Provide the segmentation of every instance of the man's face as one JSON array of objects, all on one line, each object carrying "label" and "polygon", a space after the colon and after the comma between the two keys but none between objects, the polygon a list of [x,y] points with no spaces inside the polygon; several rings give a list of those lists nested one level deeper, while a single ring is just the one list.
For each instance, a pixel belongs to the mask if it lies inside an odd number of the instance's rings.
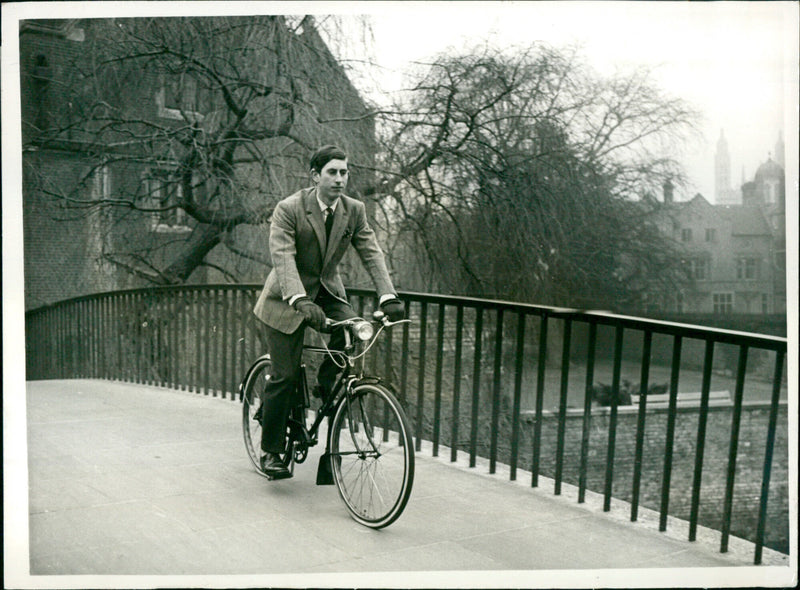
[{"label": "man's face", "polygon": [[332,159],[325,165],[319,173],[312,171],[312,178],[316,184],[319,196],[321,200],[328,204],[333,203],[344,191],[346,187],[348,179],[348,174],[347,161],[339,159]]}]

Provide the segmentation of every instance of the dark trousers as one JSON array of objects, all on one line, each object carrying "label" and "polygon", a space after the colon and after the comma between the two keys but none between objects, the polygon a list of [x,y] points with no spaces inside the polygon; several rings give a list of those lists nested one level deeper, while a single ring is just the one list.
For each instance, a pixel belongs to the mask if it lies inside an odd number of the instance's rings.
[{"label": "dark trousers", "polygon": [[[284,445],[287,419],[290,409],[302,401],[299,397],[298,388],[300,376],[305,329],[305,325],[301,325],[293,334],[286,334],[265,325],[267,345],[272,361],[271,376],[264,393],[264,406],[262,414],[262,434],[261,447],[263,452],[280,453],[284,451]],[[335,321],[356,317],[352,307],[332,297],[326,290],[321,289],[314,302],[324,310],[327,317]],[[330,391],[340,370],[327,355],[318,372],[318,383]],[[345,342],[343,329],[335,329],[331,335],[327,346],[332,350],[343,350]]]}]

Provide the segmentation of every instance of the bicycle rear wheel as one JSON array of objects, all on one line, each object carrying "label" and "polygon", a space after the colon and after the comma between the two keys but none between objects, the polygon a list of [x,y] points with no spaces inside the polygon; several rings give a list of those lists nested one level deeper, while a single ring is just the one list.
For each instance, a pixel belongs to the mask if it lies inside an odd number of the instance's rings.
[{"label": "bicycle rear wheel", "polygon": [[355,520],[368,527],[382,528],[394,522],[404,510],[410,496],[414,477],[414,454],[411,430],[403,409],[392,393],[383,386],[375,384],[365,384],[356,387],[343,397],[336,410],[330,427],[329,443],[334,481],[346,506]]},{"label": "bicycle rear wheel", "polygon": [[[261,450],[262,427],[261,416],[264,390],[270,378],[271,370],[271,361],[267,355],[258,359],[248,372],[242,387],[242,422],[244,441],[249,458],[256,469],[263,476],[267,476],[261,465],[261,458],[263,454]],[[288,436],[288,426],[287,429],[287,449],[279,456],[292,472],[294,464],[294,439]]]}]

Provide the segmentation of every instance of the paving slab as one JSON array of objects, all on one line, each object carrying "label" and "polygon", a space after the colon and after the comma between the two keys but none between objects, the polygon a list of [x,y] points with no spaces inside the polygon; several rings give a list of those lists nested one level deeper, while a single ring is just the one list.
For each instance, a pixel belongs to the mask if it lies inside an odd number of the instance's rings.
[{"label": "paving slab", "polygon": [[[620,514],[602,513],[591,502],[579,505],[568,497],[554,497],[544,485],[534,490],[523,483],[531,476],[522,472],[517,481],[509,481],[502,467],[492,476],[482,461],[473,469],[432,456],[428,447],[418,454],[415,486],[407,509],[396,523],[378,532],[361,526],[349,517],[334,486],[315,486],[316,466],[323,444],[313,448],[306,463],[296,467],[294,479],[271,483],[254,471],[244,450],[240,427],[241,406],[238,402],[160,387],[95,380],[33,381],[27,384],[28,550],[30,588],[56,575],[60,587],[91,587],[110,576],[157,576],[156,580],[187,580],[180,576],[205,576],[207,584],[234,587],[269,581],[288,586],[321,585],[323,580],[346,585],[410,586],[461,585],[478,587],[552,584],[559,572],[590,572],[593,586],[626,570],[635,585],[651,585],[671,573],[692,571],[694,581],[721,580],[735,570],[740,584],[747,576],[784,574],[791,564],[778,556],[773,566],[751,567],[752,552],[720,554],[712,542],[689,542],[655,530],[646,523],[629,523]],[[660,572],[656,579],[645,575],[650,571]]]}]

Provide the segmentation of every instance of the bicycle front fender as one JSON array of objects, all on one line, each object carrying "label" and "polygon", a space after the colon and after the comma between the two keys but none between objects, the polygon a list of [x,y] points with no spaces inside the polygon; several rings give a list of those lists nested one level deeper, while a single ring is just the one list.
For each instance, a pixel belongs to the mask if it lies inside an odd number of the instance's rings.
[{"label": "bicycle front fender", "polygon": [[353,389],[363,385],[375,385],[379,384],[391,389],[391,387],[387,384],[383,382],[383,380],[377,377],[363,377],[358,379],[353,380],[349,387],[353,388]]},{"label": "bicycle front fender", "polygon": [[260,366],[263,361],[271,361],[270,353],[265,353],[256,359],[251,365],[238,387],[239,401],[243,401],[244,390],[245,384],[249,381],[251,376],[256,369]]}]

